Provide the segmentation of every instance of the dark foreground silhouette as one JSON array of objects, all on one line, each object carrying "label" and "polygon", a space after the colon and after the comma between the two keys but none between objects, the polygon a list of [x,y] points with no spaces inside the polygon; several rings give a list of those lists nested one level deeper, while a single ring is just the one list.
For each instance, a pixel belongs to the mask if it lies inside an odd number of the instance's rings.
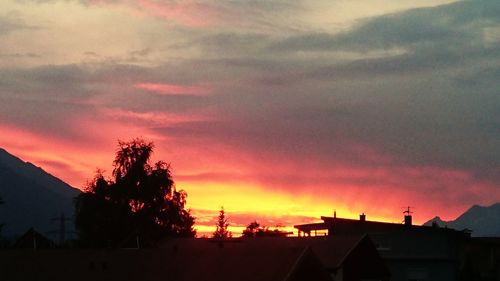
[{"label": "dark foreground silhouette", "polygon": [[128,142],[119,142],[119,147],[114,162],[113,179],[106,180],[99,170],[93,181],[88,184],[86,191],[77,197],[76,202],[75,221],[77,229],[80,233],[81,242],[84,246],[99,247],[117,247],[138,246],[143,247],[152,246],[163,238],[171,236],[182,237],[194,237],[194,218],[185,208],[187,192],[181,190],[177,191],[173,180],[169,164],[162,161],[152,164],[150,162],[150,158],[153,151],[153,143],[138,139]]}]

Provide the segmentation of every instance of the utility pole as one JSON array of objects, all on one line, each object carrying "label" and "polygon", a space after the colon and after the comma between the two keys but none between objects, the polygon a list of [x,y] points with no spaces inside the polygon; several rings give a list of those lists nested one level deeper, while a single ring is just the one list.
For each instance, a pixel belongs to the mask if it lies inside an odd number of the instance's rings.
[{"label": "utility pole", "polygon": [[52,218],[53,223],[54,221],[59,223],[59,227],[57,231],[58,233],[58,235],[59,245],[62,246],[66,240],[66,236],[65,238],[67,232],[66,229],[66,222],[71,220],[70,218],[66,218],[63,212],[62,212],[60,216],[55,218]]}]

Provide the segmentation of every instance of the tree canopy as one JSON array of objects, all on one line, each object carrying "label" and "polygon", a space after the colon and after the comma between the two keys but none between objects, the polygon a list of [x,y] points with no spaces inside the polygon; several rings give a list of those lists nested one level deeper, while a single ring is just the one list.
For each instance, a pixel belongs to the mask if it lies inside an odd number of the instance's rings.
[{"label": "tree canopy", "polygon": [[150,159],[154,146],[152,142],[147,142],[141,139],[135,139],[129,142],[119,141],[119,145],[113,165],[112,179],[108,180],[104,178],[102,171],[98,171],[93,180],[87,184],[86,190],[76,198],[75,223],[83,243],[89,246],[123,246],[134,245],[140,242],[141,246],[153,245],[162,238],[170,236],[185,237],[192,237],[196,234],[193,228],[194,218],[185,208],[187,193],[182,190],[177,190],[172,178],[170,165],[162,161],[150,165]]}]

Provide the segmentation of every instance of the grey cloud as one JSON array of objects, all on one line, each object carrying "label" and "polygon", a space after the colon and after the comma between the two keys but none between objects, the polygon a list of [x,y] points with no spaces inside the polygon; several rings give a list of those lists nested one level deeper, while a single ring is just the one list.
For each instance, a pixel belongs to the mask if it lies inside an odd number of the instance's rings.
[{"label": "grey cloud", "polygon": [[[264,155],[270,155],[276,159],[303,159],[328,164],[333,159],[360,166],[381,165],[375,160],[371,162],[345,148],[350,142],[367,144],[383,154],[394,157],[396,163],[419,165],[434,165],[467,169],[479,174],[480,171],[491,171],[498,167],[497,134],[493,129],[497,118],[494,108],[499,100],[489,91],[476,87],[465,90],[454,84],[454,73],[467,67],[474,74],[473,63],[487,59],[491,61],[498,57],[495,48],[469,48],[466,53],[451,52],[438,46],[434,49],[392,57],[358,61],[324,67],[325,62],[303,61],[292,56],[271,57],[267,54],[229,58],[223,56],[213,59],[180,61],[152,68],[110,63],[96,66],[90,71],[80,66],[46,67],[20,76],[29,76],[29,83],[20,86],[23,93],[35,93],[35,89],[48,93],[63,93],[57,89],[51,90],[52,84],[75,90],[75,96],[103,95],[100,88],[110,82],[121,84],[106,102],[109,106],[142,112],[150,110],[182,113],[213,108],[227,120],[234,120],[227,123],[184,124],[180,127],[159,129],[159,132],[178,137],[220,137],[231,146],[247,151],[252,151],[268,160]],[[164,97],[124,87],[137,82],[195,84],[201,81],[222,82],[213,97]],[[235,49],[253,39],[265,42],[273,39],[251,35],[220,34],[213,37],[204,37],[202,41],[218,46],[226,44]],[[261,80],[262,84],[246,85],[240,83],[246,79],[251,82]],[[392,17],[404,18],[404,14]]]},{"label": "grey cloud", "polygon": [[[474,76],[472,72],[481,72],[484,65],[500,63],[500,49],[496,47],[487,47],[480,46],[472,48],[465,48],[461,50],[449,50],[439,47],[407,53],[379,58],[361,59],[348,62],[339,63],[335,63],[325,66],[318,66],[316,69],[308,70],[304,73],[299,73],[295,80],[310,79],[320,80],[329,79],[370,79],[377,78],[381,79],[385,76],[389,76],[408,77],[408,75],[423,75],[433,73],[445,79],[450,79],[455,80],[466,79],[470,82],[472,81],[463,75],[456,72],[469,72],[469,76]],[[477,78],[482,79],[476,75]]]},{"label": "grey cloud", "polygon": [[396,47],[402,47],[417,50],[438,47],[451,50],[474,45],[482,44],[482,32],[481,28],[493,24],[499,24],[500,4],[494,0],[486,1],[466,1],[430,8],[422,8],[400,13],[363,20],[348,31],[340,34],[318,33],[307,33],[286,39],[271,46],[271,50],[294,51],[320,51],[357,50],[363,52],[375,49],[388,49]]},{"label": "grey cloud", "polygon": [[[211,74],[231,75],[236,77],[240,74],[267,85],[276,85],[290,83],[300,83],[307,79],[357,79],[385,75],[411,75],[433,71],[442,72],[454,68],[465,68],[479,62],[498,58],[498,43],[486,44],[483,29],[497,24],[500,17],[494,11],[500,10],[499,4],[495,1],[488,1],[479,2],[471,1],[460,2],[432,8],[416,9],[405,12],[363,20],[351,30],[341,34],[315,33],[307,33],[279,41],[274,36],[258,34],[239,34],[225,33],[212,35],[189,42],[215,55],[216,59],[200,63],[209,70]],[[381,57],[340,61],[334,54],[339,51],[351,51],[359,52],[362,58],[367,52],[394,48],[404,53],[387,54]],[[326,56],[301,58],[299,51],[331,51],[333,56]],[[231,68],[235,72],[223,72],[216,64]],[[250,68],[254,71],[243,71],[242,67]],[[260,77],[255,75],[260,72]]]},{"label": "grey cloud", "polygon": [[304,77],[315,79],[324,79],[328,78],[333,79],[371,78],[386,75],[410,75],[420,72],[424,72],[435,69],[443,69],[463,62],[463,57],[446,52],[438,54],[435,50],[432,54],[404,54],[382,58],[370,59],[363,59],[350,62],[321,67],[308,73],[303,74]]},{"label": "grey cloud", "polygon": [[39,27],[34,26],[26,24],[24,20],[21,18],[15,13],[10,13],[6,14],[0,15],[0,36],[9,34],[13,32],[22,30],[31,29],[38,29]]},{"label": "grey cloud", "polygon": [[0,115],[2,122],[27,129],[45,135],[57,136],[63,139],[74,139],[85,140],[89,137],[81,128],[75,127],[75,120],[84,116],[95,116],[96,108],[87,102],[89,98],[101,93],[98,89],[99,85],[90,70],[78,65],[48,65],[39,67],[27,68],[6,68],[0,69]]},{"label": "grey cloud", "polygon": [[[353,135],[360,139],[369,140],[378,150],[398,157],[398,162],[404,162],[419,165],[431,165],[461,169],[472,171],[476,174],[487,174],[494,175],[500,164],[500,152],[497,148],[500,144],[500,131],[490,129],[498,125],[499,114],[492,109],[500,107],[500,100],[489,93],[480,93],[473,95],[453,87],[436,89],[421,85],[409,96],[407,91],[402,97],[384,101],[387,104],[368,106],[358,111],[359,115]],[[449,94],[441,94],[440,90],[454,91]],[[438,86],[440,82],[434,82],[434,86]]]},{"label": "grey cloud", "polygon": [[[404,182],[404,178],[388,181],[354,176],[350,178],[326,177],[309,178],[300,174],[304,169],[316,167],[333,170],[339,163],[354,168],[385,168],[396,173],[399,166],[423,168],[459,169],[476,175],[479,179],[496,183],[500,182],[495,174],[500,166],[499,98],[497,81],[500,53],[497,41],[486,47],[482,38],[482,28],[498,24],[497,1],[465,1],[439,7],[422,9],[364,20],[351,30],[339,35],[320,33],[304,34],[276,43],[282,35],[226,32],[199,36],[188,42],[198,46],[210,58],[176,59],[156,67],[135,66],[123,63],[127,58],[87,65],[46,66],[33,69],[0,69],[2,120],[10,120],[34,127],[48,126],[54,132],[65,129],[52,124],[80,110],[92,111],[92,107],[79,108],[62,105],[95,96],[106,106],[139,112],[155,111],[185,114],[211,109],[217,121],[186,123],[151,129],[181,143],[198,145],[198,149],[225,144],[261,163],[267,168],[287,163],[293,172],[275,177],[259,172],[262,182],[288,186],[313,182],[323,185],[342,183],[364,186],[375,185],[396,186]],[[214,95],[205,97],[161,96],[129,87],[135,83],[166,83],[188,85],[210,83],[214,88]],[[322,51],[353,50],[361,53],[400,46],[406,53],[386,57],[340,61],[336,57],[301,58],[296,51]],[[423,194],[441,189],[448,191],[436,178],[434,185],[424,181],[408,184]],[[153,46],[129,55],[139,60],[147,57]],[[358,144],[373,150],[375,157],[351,147]],[[52,99],[45,104],[39,100],[44,96]],[[23,100],[31,100],[27,107],[22,107]],[[56,112],[45,116],[40,111]]]},{"label": "grey cloud", "polygon": [[46,133],[64,138],[74,138],[85,139],[85,132],[74,127],[73,120],[80,118],[90,118],[96,115],[100,108],[115,108],[137,112],[165,112],[182,114],[192,112],[209,104],[210,97],[176,96],[161,96],[133,87],[137,83],[158,83],[183,84],[179,76],[170,74],[176,72],[168,67],[168,71],[163,72],[162,69],[111,63],[92,64],[50,65],[29,68],[6,68],[0,69],[0,109],[1,120],[12,125],[16,125],[42,133]]},{"label": "grey cloud", "polygon": [[87,74],[83,68],[76,65],[52,66],[48,65],[34,68],[8,68],[0,69],[0,85],[2,85],[2,91],[0,97],[4,97],[9,96],[23,99],[53,100],[57,99],[62,100],[66,100],[77,99],[89,96],[92,92],[84,86]]},{"label": "grey cloud", "polygon": [[264,34],[252,33],[241,34],[232,32],[225,32],[203,37],[203,38],[194,40],[187,45],[198,45],[209,53],[229,56],[250,54],[257,55],[269,41],[269,36]]},{"label": "grey cloud", "polygon": [[256,1],[228,1],[206,2],[201,1],[197,3],[219,10],[218,16],[221,17],[226,24],[239,27],[245,29],[255,31],[259,30],[269,32],[296,32],[301,29],[300,23],[294,13],[299,13],[303,11],[304,7],[300,1],[272,1],[258,0]]},{"label": "grey cloud", "polygon": [[[344,77],[333,84],[320,80],[310,85],[305,84],[275,89],[262,86],[250,92],[228,94],[219,99],[215,97],[212,101],[224,114],[226,122],[195,123],[174,127],[159,129],[164,134],[180,138],[210,138],[233,147],[238,151],[249,151],[262,162],[277,164],[280,160],[297,163],[308,162],[320,164],[326,167],[339,162],[354,167],[391,167],[401,165],[409,165],[417,167],[435,167],[468,171],[478,177],[496,181],[498,168],[500,164],[500,145],[499,116],[500,100],[492,81],[484,87],[471,85],[465,88],[455,82],[454,74],[445,73],[441,76],[423,72],[409,76],[404,74],[393,77],[377,77],[375,69],[373,78]],[[348,149],[352,143],[366,145],[391,160],[371,159]]]},{"label": "grey cloud", "polygon": [[92,106],[54,101],[43,101],[8,98],[0,97],[0,118],[3,124],[13,125],[19,128],[27,129],[31,132],[46,136],[56,137],[62,139],[74,141],[91,141],[93,137],[85,132],[74,123],[75,118],[80,118],[84,116],[90,117],[96,114]]},{"label": "grey cloud", "polygon": [[497,66],[491,66],[487,65],[487,63],[485,67],[480,67],[474,71],[469,73],[463,73],[454,77],[454,82],[461,87],[465,87],[473,89],[475,87],[485,87],[490,90],[496,89],[498,85],[498,77],[500,77],[500,60]]},{"label": "grey cloud", "polygon": [[38,58],[42,56],[39,54],[33,53],[29,52],[31,53],[0,53],[0,58],[6,58],[10,59],[15,58]]},{"label": "grey cloud", "polygon": [[0,85],[2,85],[2,91],[0,97],[13,97],[25,99],[50,100],[55,100],[69,102],[78,102],[94,96],[100,96],[108,94],[114,94],[118,96],[122,94],[109,90],[112,89],[126,93],[131,90],[131,86],[136,83],[152,82],[159,83],[178,83],[179,79],[175,79],[180,75],[169,75],[176,72],[168,67],[147,67],[104,61],[106,62],[60,65],[49,65],[21,68],[6,68],[0,69]]},{"label": "grey cloud", "polygon": [[[327,105],[322,112],[319,107],[298,109],[280,113],[273,107],[256,112],[260,117],[247,117],[237,121],[232,112],[230,121],[200,122],[158,128],[157,132],[176,139],[183,143],[192,144],[194,140],[202,140],[202,147],[216,148],[229,146],[242,153],[241,157],[260,163],[254,174],[232,175],[205,174],[186,177],[190,180],[215,181],[224,177],[236,182],[258,182],[274,188],[282,188],[291,193],[304,192],[303,186],[318,186],[307,192],[343,192],[337,188],[344,185],[355,186],[373,191],[375,187],[396,188],[403,186],[413,189],[415,194],[433,194],[441,198],[454,189],[474,182],[463,182],[453,186],[440,174],[427,173],[424,169],[461,170],[471,172],[480,180],[495,182],[500,180],[496,172],[499,165],[498,138],[495,134],[485,135],[484,128],[476,128],[476,120],[461,121],[472,116],[448,105],[445,97],[432,108],[418,100],[405,106],[406,97],[391,104],[362,103],[337,109]],[[355,173],[341,176],[335,174],[337,167],[346,167],[368,171],[386,171],[383,175],[371,174],[359,175]],[[369,152],[353,150],[349,145],[362,143],[389,158],[371,157]],[[420,176],[407,171],[404,167],[423,169]],[[286,172],[276,171],[271,167],[287,167]],[[467,197],[466,204],[473,203],[472,197]]]},{"label": "grey cloud", "polygon": [[149,55],[152,51],[150,48],[145,48],[143,49],[137,50],[130,52],[130,54],[132,57],[136,57],[136,56],[140,57],[144,57]]},{"label": "grey cloud", "polygon": [[[395,82],[391,82],[391,87],[398,89],[391,92],[384,87],[368,88],[362,93],[350,92],[345,98],[337,97],[338,104],[310,97],[308,103],[316,105],[296,107],[301,99],[308,99],[305,95],[273,97],[261,97],[260,101],[253,104],[251,99],[240,101],[246,105],[247,109],[223,104],[228,119],[234,121],[227,123],[205,123],[184,124],[179,128],[164,128],[166,135],[173,135],[177,137],[195,137],[212,136],[242,151],[251,151],[263,157],[262,161],[269,161],[268,156],[273,154],[276,158],[309,159],[326,164],[337,161],[361,166],[394,165],[404,164],[447,167],[470,170],[478,174],[484,173],[491,174],[500,166],[499,131],[493,128],[498,127],[499,114],[494,110],[500,106],[500,101],[492,92],[473,95],[438,81],[428,81],[431,86],[424,86],[417,83],[404,86]],[[390,163],[382,164],[379,159],[371,160],[345,149],[351,143],[364,143],[374,148],[384,155],[395,157]],[[288,98],[288,105],[284,106],[279,100]],[[350,99],[351,103],[342,104],[346,99]],[[451,97],[448,92],[455,92]]]}]

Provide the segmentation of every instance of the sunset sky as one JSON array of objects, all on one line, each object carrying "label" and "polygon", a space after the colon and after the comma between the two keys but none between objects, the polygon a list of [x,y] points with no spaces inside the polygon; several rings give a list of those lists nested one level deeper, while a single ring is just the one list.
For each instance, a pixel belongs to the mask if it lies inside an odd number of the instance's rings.
[{"label": "sunset sky", "polygon": [[177,1],[161,0],[1,0],[0,8],[0,147],[41,167],[75,187],[82,188],[98,168],[111,172],[118,141],[141,137],[155,142],[154,160],[164,160],[171,163],[177,187],[188,192],[188,203],[194,214],[200,231],[213,230],[219,207],[224,206],[232,226],[243,226],[254,220],[269,226],[307,223],[332,214],[335,208],[339,217],[355,218],[363,212],[370,218],[400,223],[404,206],[415,206],[414,220],[419,224],[439,214],[443,219],[453,219],[474,204],[488,205],[500,201],[500,0],[453,1],[449,0],[329,0],[308,1],[262,0]]}]

